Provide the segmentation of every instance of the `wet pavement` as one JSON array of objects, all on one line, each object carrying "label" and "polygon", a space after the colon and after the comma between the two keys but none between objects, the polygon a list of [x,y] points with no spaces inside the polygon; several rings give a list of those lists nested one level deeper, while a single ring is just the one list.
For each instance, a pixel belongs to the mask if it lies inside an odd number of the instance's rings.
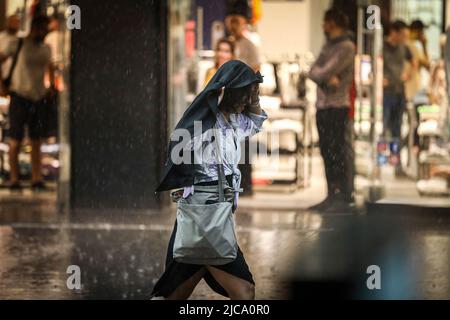
[{"label": "wet pavement", "polygon": [[[85,218],[78,218],[76,222],[67,223],[51,222],[25,222],[0,225],[0,299],[94,299],[145,299],[163,270],[164,257],[174,218],[173,214],[162,213],[151,216],[135,216],[123,223],[91,223]],[[308,221],[294,213],[285,213],[281,215],[266,213],[240,213],[238,220],[239,241],[258,283],[258,297],[265,299],[286,298],[286,289],[281,278],[281,266],[275,261],[281,259],[283,252],[280,248],[289,247],[289,241],[281,244],[282,239],[293,241],[309,232],[321,232],[314,220]],[[82,275],[82,289],[78,291],[67,290],[66,282],[68,275],[65,271],[69,265],[79,265]],[[203,282],[193,294],[194,299],[220,299]]]},{"label": "wet pavement", "polygon": [[[308,188],[288,193],[270,193],[258,192],[252,197],[240,199],[237,219],[239,243],[256,281],[256,298],[263,299],[309,298],[313,297],[373,299],[450,299],[450,213],[444,210],[420,212],[388,210],[386,206],[371,206],[368,211],[362,206],[357,213],[320,214],[305,209],[322,199],[325,191],[322,168],[315,165],[311,184]],[[63,216],[56,209],[56,193],[33,193],[26,189],[23,194],[10,194],[8,190],[0,189],[0,299],[147,299],[155,283],[163,270],[167,246],[175,218],[175,207],[163,212],[140,212],[110,211],[73,212]],[[67,268],[72,265],[80,266],[81,275],[81,290],[70,290],[67,286]],[[368,290],[366,285],[368,277],[367,268],[373,265],[379,266],[381,273],[381,290]],[[224,299],[215,293],[202,281],[192,295],[192,299]],[[392,187],[406,190],[405,184],[396,184]]]},{"label": "wet pavement", "polygon": [[[358,286],[348,296],[353,298],[450,299],[450,218],[445,215],[399,215],[395,216],[340,213],[336,214],[319,214],[296,208],[279,210],[267,208],[256,209],[256,205],[252,208],[241,208],[237,215],[239,242],[256,281],[256,296],[260,299],[287,299],[293,297],[305,297],[305,292],[312,293],[324,283],[341,283],[345,286]],[[29,195],[14,199],[2,197],[0,220],[0,299],[146,299],[163,270],[166,248],[174,220],[174,210],[145,215],[114,212],[114,217],[107,213],[92,215],[73,215],[70,221],[57,214],[53,207],[55,199],[48,195]],[[379,265],[382,272],[382,290],[375,293],[364,289],[369,265]],[[69,276],[66,272],[69,265],[80,266],[82,289],[68,290],[66,283]],[[202,282],[194,292],[192,299],[221,299]],[[343,292],[329,287],[323,294],[334,298]]]}]

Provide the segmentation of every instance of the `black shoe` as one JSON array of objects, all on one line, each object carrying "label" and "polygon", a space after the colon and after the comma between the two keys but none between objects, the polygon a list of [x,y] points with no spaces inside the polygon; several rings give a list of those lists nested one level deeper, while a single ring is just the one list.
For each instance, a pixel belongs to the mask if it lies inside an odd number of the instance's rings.
[{"label": "black shoe", "polygon": [[23,188],[21,184],[19,183],[11,183],[9,187],[10,191],[15,192],[22,192],[23,190]]},{"label": "black shoe", "polygon": [[31,189],[34,191],[48,191],[48,189],[42,181],[34,183],[31,185]]},{"label": "black shoe", "polygon": [[356,212],[356,207],[354,202],[350,202],[345,200],[345,199],[338,197],[328,206],[328,208],[323,212],[326,213],[331,213],[348,214],[352,214]]},{"label": "black shoe", "polygon": [[308,210],[315,211],[323,211],[327,209],[332,203],[333,201],[333,197],[329,196],[327,196],[327,198],[318,204],[315,205],[308,208]]}]

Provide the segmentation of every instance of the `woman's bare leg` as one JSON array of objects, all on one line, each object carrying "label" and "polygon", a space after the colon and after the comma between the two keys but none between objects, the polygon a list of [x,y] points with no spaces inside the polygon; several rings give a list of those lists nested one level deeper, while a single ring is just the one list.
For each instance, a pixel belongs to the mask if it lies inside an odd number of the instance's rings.
[{"label": "woman's bare leg", "polygon": [[203,277],[205,270],[206,269],[202,268],[190,278],[181,284],[167,299],[170,300],[187,300],[191,295],[197,285]]},{"label": "woman's bare leg", "polygon": [[231,300],[255,300],[255,286],[251,283],[245,280],[239,278],[219,269],[215,268],[211,266],[208,266],[207,269],[218,283],[223,287],[228,294]]}]

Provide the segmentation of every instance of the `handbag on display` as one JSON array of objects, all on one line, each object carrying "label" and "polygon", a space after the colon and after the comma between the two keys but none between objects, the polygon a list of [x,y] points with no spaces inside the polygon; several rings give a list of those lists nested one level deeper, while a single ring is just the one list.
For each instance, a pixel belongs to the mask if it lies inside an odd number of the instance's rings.
[{"label": "handbag on display", "polygon": [[218,185],[218,190],[219,198],[217,203],[207,204],[189,204],[183,199],[178,200],[177,217],[177,227],[173,250],[173,257],[175,261],[182,263],[204,265],[223,265],[232,262],[236,259],[238,251],[238,247],[235,229],[235,224],[233,210],[233,204],[226,201],[224,189],[225,175],[220,153],[218,134],[215,135],[216,153],[216,158],[219,178]]}]

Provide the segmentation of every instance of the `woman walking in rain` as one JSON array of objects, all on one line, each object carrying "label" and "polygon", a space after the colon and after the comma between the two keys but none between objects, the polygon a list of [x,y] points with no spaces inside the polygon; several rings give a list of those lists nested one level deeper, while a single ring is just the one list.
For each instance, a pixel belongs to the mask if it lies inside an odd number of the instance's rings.
[{"label": "woman walking in rain", "polygon": [[[260,131],[263,123],[268,117],[259,105],[259,85],[262,81],[262,77],[243,62],[233,60],[222,65],[203,91],[197,97],[184,114],[174,132],[181,129],[190,134],[191,139],[184,146],[182,153],[186,152],[191,155],[194,163],[188,163],[184,154],[174,152],[179,143],[172,134],[164,175],[161,183],[157,191],[180,189],[172,193],[172,199],[178,203],[177,218],[169,243],[165,271],[153,289],[152,299],[162,299],[179,300],[188,299],[201,279],[205,280],[214,291],[233,300],[250,300],[255,298],[255,282],[237,242],[234,230],[234,215],[240,190],[241,175],[238,169],[241,154],[240,142]],[[173,154],[180,156],[184,160],[173,159]],[[194,124],[198,120],[201,124],[201,131],[198,130],[198,123]]]}]

